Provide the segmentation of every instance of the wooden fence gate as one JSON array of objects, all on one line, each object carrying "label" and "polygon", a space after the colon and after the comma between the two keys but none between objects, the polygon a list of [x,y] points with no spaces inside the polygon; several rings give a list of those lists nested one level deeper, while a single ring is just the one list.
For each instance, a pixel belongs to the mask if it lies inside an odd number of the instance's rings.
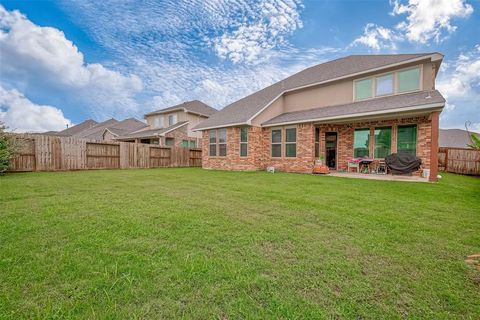
[{"label": "wooden fence gate", "polygon": [[66,137],[39,135],[14,135],[21,146],[19,152],[13,160],[10,171],[49,171],[72,170],[131,168],[176,167],[201,167],[201,149],[190,149],[181,147],[152,145],[127,142],[106,142]]}]

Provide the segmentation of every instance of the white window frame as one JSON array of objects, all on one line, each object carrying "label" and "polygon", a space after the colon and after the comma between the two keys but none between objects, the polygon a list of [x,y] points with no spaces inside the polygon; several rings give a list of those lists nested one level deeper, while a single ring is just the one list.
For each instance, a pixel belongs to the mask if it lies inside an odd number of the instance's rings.
[{"label": "white window frame", "polygon": [[[240,128],[239,141],[240,142],[239,155],[241,157],[248,157],[248,130],[249,132],[248,127],[242,127]],[[242,130],[246,130],[246,141],[242,141]],[[246,154],[244,155],[242,155],[242,145],[245,145],[246,147]]]},{"label": "white window frame", "polygon": [[[273,158],[277,159],[282,158],[283,154],[283,147],[282,145],[284,140],[283,137],[283,128],[281,127],[274,127],[276,128],[272,128],[270,134],[270,143],[271,147],[270,157]],[[280,131],[280,142],[273,142],[273,131]],[[280,155],[278,156],[273,156],[273,145],[280,145]]]},{"label": "white window frame", "polygon": [[[217,129],[217,156],[220,157],[226,157],[227,155],[228,150],[227,149],[227,143],[228,133],[227,128],[223,128],[221,129]],[[221,131],[224,130],[225,132],[225,141],[224,143],[220,143],[220,131]],[[220,155],[220,147],[221,145],[225,145],[225,155]]]},{"label": "white window frame", "polygon": [[169,126],[171,126],[177,123],[177,114],[171,114],[167,116],[169,117],[168,118]]},{"label": "white window frame", "polygon": [[[297,142],[298,130],[297,126],[289,126],[283,128],[284,130],[284,157],[287,158],[296,158],[297,156]],[[287,142],[287,132],[286,134],[287,129],[295,129],[295,142]],[[287,156],[287,144],[295,144],[295,155],[294,157],[290,156]]]},{"label": "white window frame", "polygon": [[[209,157],[216,157],[217,155],[217,131],[216,129],[212,129],[208,131],[209,150],[208,153]],[[212,143],[210,139],[211,139],[211,132],[214,132],[215,136],[215,142]],[[215,147],[215,153],[213,156],[211,153],[211,146],[214,145]]]}]

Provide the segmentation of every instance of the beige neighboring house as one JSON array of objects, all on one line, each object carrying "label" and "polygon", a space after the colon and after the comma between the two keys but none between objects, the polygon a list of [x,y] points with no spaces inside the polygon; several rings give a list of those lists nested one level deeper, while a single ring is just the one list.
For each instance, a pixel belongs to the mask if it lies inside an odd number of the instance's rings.
[{"label": "beige neighboring house", "polygon": [[102,133],[102,140],[107,141],[112,141],[120,136],[128,134],[142,129],[148,126],[147,124],[134,118],[128,118],[113,125],[105,128]]},{"label": "beige neighboring house", "polygon": [[195,148],[200,146],[200,142],[202,137],[201,132],[193,132],[192,127],[207,119],[217,111],[217,110],[198,100],[193,100],[177,105],[145,114],[144,117],[148,125],[136,131],[116,137],[115,140],[122,141],[134,142],[152,144],[181,146],[186,147]]}]

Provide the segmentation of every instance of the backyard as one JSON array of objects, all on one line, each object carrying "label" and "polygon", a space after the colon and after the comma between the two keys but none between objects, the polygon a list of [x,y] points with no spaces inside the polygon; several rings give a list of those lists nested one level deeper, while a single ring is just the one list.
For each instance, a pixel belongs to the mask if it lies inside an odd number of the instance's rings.
[{"label": "backyard", "polygon": [[445,174],[438,184],[364,180],[282,173],[209,171],[196,168],[180,168],[9,174],[0,178],[0,318],[12,319],[27,318],[191,318],[195,319],[278,318],[480,318],[480,272],[465,263],[466,255],[480,253],[480,178]]}]

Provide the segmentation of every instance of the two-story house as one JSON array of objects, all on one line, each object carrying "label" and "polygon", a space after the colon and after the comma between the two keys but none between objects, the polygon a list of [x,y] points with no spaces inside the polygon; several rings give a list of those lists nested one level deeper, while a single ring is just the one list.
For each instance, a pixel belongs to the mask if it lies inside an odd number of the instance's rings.
[{"label": "two-story house", "polygon": [[349,161],[353,158],[368,157],[374,159],[384,159],[387,154],[405,152],[421,157],[423,169],[430,169],[430,181],[437,178],[437,160],[439,115],[445,104],[445,100],[435,88],[435,81],[443,56],[438,53],[419,54],[367,55],[349,56],[311,67],[237,101],[229,105],[198,125],[193,129],[203,132],[203,168],[243,170],[262,170],[269,166],[288,172],[311,172],[316,159],[322,156],[332,170],[347,170]]},{"label": "two-story house", "polygon": [[118,136],[114,139],[121,141],[125,141],[172,146],[180,146],[192,148],[196,148],[200,145],[201,133],[192,131],[193,127],[214,114],[217,110],[198,100],[193,100],[177,105],[148,113],[144,117],[148,125],[139,130],[123,135]]}]

